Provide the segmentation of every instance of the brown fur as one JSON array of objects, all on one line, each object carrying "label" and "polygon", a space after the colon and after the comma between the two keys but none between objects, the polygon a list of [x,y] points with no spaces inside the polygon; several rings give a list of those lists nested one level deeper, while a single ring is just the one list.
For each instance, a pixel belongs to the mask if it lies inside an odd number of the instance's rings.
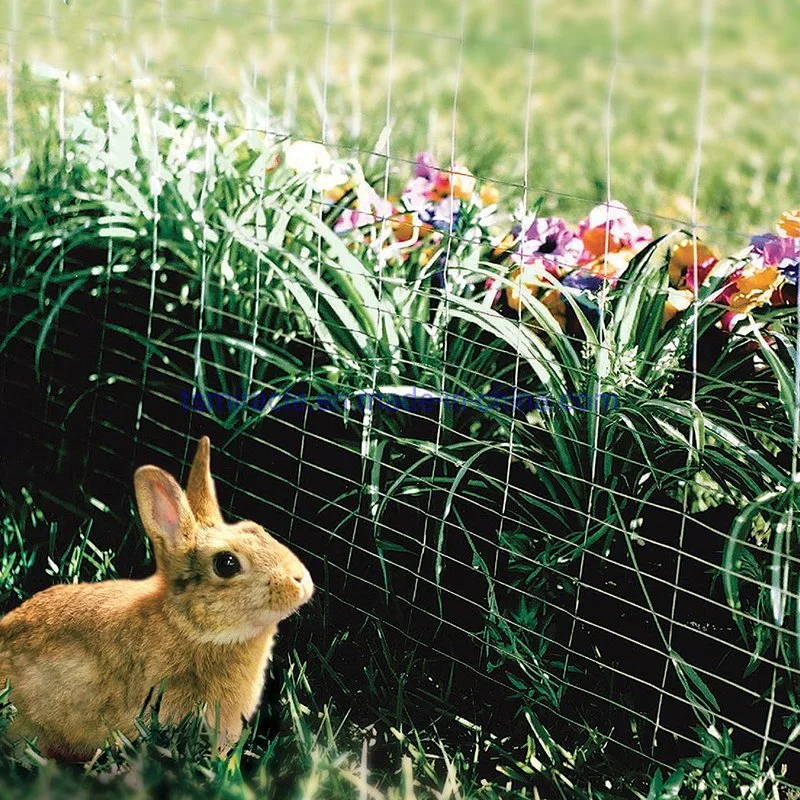
[{"label": "brown fur", "polygon": [[[210,441],[201,438],[185,494],[171,476],[153,465],[137,469],[134,479],[140,516],[156,553],[156,573],[147,579],[54,586],[37,594],[0,620],[0,681],[11,680],[11,700],[19,711],[8,733],[14,740],[37,737],[39,749],[48,756],[86,760],[105,742],[114,728],[133,738],[135,720],[152,689],[164,688],[159,718],[178,720],[204,703],[209,722],[214,725],[217,705],[223,742],[235,740],[259,703],[277,624],[310,598],[314,590],[309,574],[297,557],[253,522],[224,523],[220,514],[209,463]],[[223,551],[234,553],[242,564],[241,574],[220,579],[212,570],[213,556]]]}]

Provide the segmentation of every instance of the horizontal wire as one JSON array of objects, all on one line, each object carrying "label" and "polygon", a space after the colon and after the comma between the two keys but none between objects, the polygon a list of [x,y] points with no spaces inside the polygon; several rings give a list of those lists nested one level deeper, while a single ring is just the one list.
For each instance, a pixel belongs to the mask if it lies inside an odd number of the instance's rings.
[{"label": "horizontal wire", "polygon": [[[545,501],[554,507],[585,517],[591,521],[603,524],[609,529],[626,536],[631,535],[626,529],[593,515],[589,512],[564,504],[559,504],[551,498],[518,486],[516,489],[517,493],[532,499]],[[651,539],[636,531],[635,537],[643,542],[657,546],[662,549],[682,555],[700,564],[721,572],[726,571],[722,566],[696,555],[655,539]],[[544,469],[550,473],[591,485],[606,491],[602,485],[592,483],[586,479],[556,468],[535,463],[529,458],[517,456],[518,460],[526,462],[538,469]],[[659,510],[668,511],[678,515],[680,510],[667,507],[657,503],[617,490],[608,491],[613,496],[633,500],[643,505]],[[521,520],[513,520],[518,524],[537,533],[544,533],[563,544],[577,547],[578,544],[545,530],[531,525]],[[679,590],[730,611],[727,605],[690,590],[686,587],[677,586]],[[745,583],[767,589],[771,589],[771,584],[747,575],[740,575],[739,579]],[[752,542],[742,541],[740,545],[763,555],[774,554],[771,550]],[[695,520],[697,525],[727,541],[729,535],[700,520]],[[324,443],[333,444],[347,452],[353,452],[344,445],[332,442],[321,435],[311,433],[310,435]],[[151,364],[150,369],[154,369],[168,378],[176,379],[175,374],[167,371],[157,364]],[[484,508],[480,502],[464,495],[461,500],[478,508]],[[591,555],[614,564],[618,562],[589,550]],[[404,472],[401,468],[386,464],[383,469],[395,471],[398,475]],[[792,562],[799,562],[800,558],[787,553],[780,554]],[[428,483],[424,478],[417,476],[417,480],[430,486],[432,492],[437,490],[436,485]],[[135,362],[133,355],[112,349],[115,354],[124,356]],[[770,623],[752,616],[752,620],[768,626],[774,626]],[[282,424],[299,431],[299,428],[281,419]],[[618,565],[627,570],[636,570],[632,567],[625,565]],[[492,544],[488,539],[478,536],[481,541]],[[649,576],[660,582],[666,582],[657,576]],[[774,624],[775,630],[786,630],[781,626]],[[176,398],[163,396],[173,402],[177,402]],[[501,450],[504,446],[499,442],[496,449]],[[181,355],[186,355],[183,351],[175,350]],[[747,617],[744,611],[736,613]],[[161,343],[162,348],[166,349],[168,345]],[[394,502],[400,502],[399,498],[393,498]],[[411,508],[415,508],[412,504],[406,504]],[[63,356],[71,355],[64,351]],[[336,473],[326,471],[332,475]]]},{"label": "horizontal wire", "polygon": [[[627,673],[623,673],[608,665],[595,660],[590,657],[580,653],[575,653],[580,657],[590,661],[606,669],[610,669],[612,671],[617,672],[621,675],[629,677],[634,677],[635,680],[642,683],[649,688],[657,689],[659,688],[655,684],[651,684],[636,677],[637,676],[632,676]],[[425,609],[417,608],[416,610],[420,611],[431,616],[435,619],[440,623],[443,623],[451,625],[456,628],[460,631],[470,636],[474,635],[473,633],[465,629],[461,628],[454,623],[450,622],[450,621],[437,616],[430,612]],[[360,576],[349,573],[338,565],[332,562],[328,562],[330,566],[332,566],[337,569],[343,572],[351,577],[354,577],[365,582],[372,587],[384,591],[378,584],[371,583],[373,582],[368,581]],[[582,621],[591,625],[596,626],[608,633],[619,636],[622,638],[627,638],[615,630],[598,625],[587,620]],[[701,708],[698,706],[694,706],[692,703],[677,695],[673,695],[670,693],[666,693],[674,699],[678,700],[680,702],[685,702],[694,707]],[[719,715],[721,719],[726,719],[726,721],[731,722],[731,724],[744,730],[748,730],[751,733],[755,733],[748,729],[741,726],[736,722],[732,720],[729,720],[722,715]],[[264,502],[263,498],[253,495],[245,490],[239,490],[244,492],[242,493],[248,494],[255,499],[258,499]],[[309,520],[304,520],[317,527],[322,531],[327,533],[331,533],[320,526],[318,526],[314,523]],[[619,704],[614,703],[616,705],[622,709],[628,711],[630,714],[631,710],[626,708],[626,707]],[[163,427],[167,430],[172,430],[154,420],[152,420],[153,422],[161,427]],[[778,740],[771,739],[769,740],[777,744],[782,744],[784,743]],[[788,710],[792,710],[792,706],[783,706],[783,704],[778,703],[781,707],[785,707]],[[453,654],[449,654],[442,651],[438,651],[443,655],[450,657]],[[317,557],[317,554],[310,551],[305,551],[312,555]],[[348,544],[352,544],[350,541],[343,537],[343,541],[347,542]],[[603,699],[613,703],[614,701],[609,698],[605,698]],[[576,686],[569,684],[569,682],[565,682],[573,687],[571,688],[581,688]],[[533,633],[537,633],[538,635],[542,635],[541,632],[537,632],[531,631]],[[564,647],[560,643],[553,641],[554,644],[558,644]],[[368,551],[364,551],[371,555],[375,555]],[[460,661],[458,661],[466,666],[470,666],[472,665],[467,665]],[[486,646],[494,646],[487,643],[486,642]],[[105,424],[105,422],[101,420],[101,424]],[[640,715],[644,717],[642,718],[648,719],[644,715]],[[640,644],[642,642],[634,642]],[[378,616],[374,618],[379,619]],[[648,720],[652,723],[654,721]],[[303,549],[302,547],[297,549]],[[404,600],[406,598],[400,598]],[[280,506],[275,505],[279,508]],[[468,599],[466,598],[460,598],[463,599]],[[736,686],[740,689],[741,687]],[[112,451],[107,451],[110,453]],[[395,566],[400,566],[399,564]],[[511,688],[510,686],[506,688]],[[478,673],[483,674],[484,673]]]},{"label": "horizontal wire", "polygon": [[[478,639],[488,647],[494,648],[499,654],[509,656],[514,654],[498,648],[495,644],[484,642],[480,634],[470,631],[443,617],[438,616],[427,609],[413,605],[412,601],[399,595],[395,594],[393,598],[407,604],[413,609],[430,616],[438,622],[450,626],[472,638]],[[645,644],[639,640],[631,639],[618,631],[601,625],[592,621],[576,617],[583,623],[597,628],[605,633],[609,633],[631,643],[636,644],[659,655],[663,655],[657,648]],[[650,688],[661,690],[657,684],[652,684],[637,676],[628,674],[594,658],[585,654],[575,654],[603,668],[633,679]],[[332,532],[308,519],[301,517],[299,518],[321,531],[325,532],[356,548],[367,555],[380,560],[379,556],[345,537]],[[343,567],[335,563],[326,561],[327,565],[340,571],[349,577],[355,578],[384,593],[384,588],[377,584],[353,572],[349,572]],[[736,683],[695,665],[695,669],[703,674],[710,675],[740,690],[758,697],[758,693],[748,690]],[[551,640],[541,632],[526,627],[517,622],[518,627],[536,636],[547,640],[563,649],[567,649],[565,645],[555,640]],[[315,557],[319,557],[318,554],[293,541],[292,545],[299,550]],[[694,708],[702,708],[702,706],[696,705],[687,699],[667,693],[672,698],[686,703]],[[720,718],[751,733],[757,733],[720,714]],[[241,493],[263,502],[263,498],[237,486],[237,489]],[[158,420],[151,418],[151,422],[158,427],[174,432]],[[416,574],[413,569],[397,564],[392,565],[410,574]],[[775,704],[788,711],[793,711],[795,707],[775,701]],[[432,581],[421,575],[419,577],[424,581],[434,585]],[[167,455],[171,455],[169,452],[160,448],[155,448]],[[468,598],[456,594],[455,596],[469,602]],[[570,616],[574,614],[563,609],[558,609]],[[504,618],[507,623],[516,621]],[[717,640],[726,645],[726,640]],[[665,653],[664,658],[670,658]],[[693,628],[693,632],[700,632]],[[775,739],[775,743],[782,743]]]},{"label": "horizontal wire", "polygon": [[[450,42],[454,45],[488,45],[504,41],[509,50],[529,55],[533,48],[511,37],[505,39],[501,36],[483,36],[479,33],[470,33],[463,36],[434,30],[399,26],[384,26],[373,23],[354,22],[329,18],[277,13],[248,11],[228,5],[224,13],[234,16],[277,22],[300,23],[315,27],[353,29],[366,32],[405,36]],[[745,68],[696,65],[688,64],[686,60],[666,61],[652,58],[637,59],[616,55],[610,55],[602,50],[573,49],[560,45],[549,45],[539,40],[535,51],[572,57],[579,54],[586,63],[616,63],[626,66],[640,67],[693,76],[706,69],[712,75],[729,75],[739,82],[743,76],[771,80],[780,85],[797,83],[791,75],[772,70],[760,69],[750,64]],[[167,22],[202,23],[220,28],[220,16],[178,14],[160,11],[143,19],[141,14],[129,15],[93,9],[92,15],[127,22],[146,23],[157,23],[162,29],[168,27]],[[51,21],[51,14],[25,11],[25,18]],[[0,26],[0,30],[20,34],[28,33],[24,27],[13,28]],[[108,36],[109,30],[85,27],[81,30]],[[190,64],[177,65],[186,71],[201,74],[201,70]],[[140,0],[143,4],[158,5],[160,0]],[[128,32],[123,27],[119,33],[125,36]]]},{"label": "horizontal wire", "polygon": [[[252,127],[226,119],[226,127],[244,132],[272,135],[322,145],[329,149],[346,150],[360,155],[386,159],[400,164],[416,165],[416,158],[398,156],[351,144],[341,144],[308,136],[290,135],[283,129],[271,129],[263,127]],[[528,184],[528,190],[532,189],[550,196],[583,202],[592,207],[607,204],[603,199],[559,191],[542,185]],[[692,226],[692,220],[660,214],[644,209],[628,206],[629,210],[639,216],[675,225]],[[734,229],[699,223],[693,226],[699,230],[739,237],[744,241],[749,241],[752,234]],[[521,191],[525,188],[521,183],[484,174],[468,173],[482,182],[492,183]],[[181,111],[207,123],[207,118],[200,112],[181,106]],[[90,94],[83,94],[71,87],[64,87],[65,93],[88,98]],[[143,103],[143,107],[149,110],[164,109],[154,100],[151,104]],[[468,174],[443,168],[442,171],[457,175]]]},{"label": "horizontal wire", "polygon": [[[726,426],[735,429],[740,428],[744,431],[749,430],[744,422],[733,421],[728,418],[726,421]],[[220,316],[227,316],[240,322],[249,321],[242,317],[234,315],[230,312],[223,310],[213,312]],[[640,437],[660,442],[663,439],[646,431],[638,431]],[[459,374],[464,372],[468,372],[487,380],[487,376],[475,370],[471,370],[467,367],[462,365],[459,370]],[[162,294],[171,295],[176,302],[182,301],[179,295],[171,294],[162,289]],[[720,385],[732,388],[737,385],[726,381],[717,381]],[[346,326],[333,325],[326,323],[329,328],[337,328],[350,331]],[[414,364],[413,360],[405,359],[398,359],[398,363],[407,363]],[[459,339],[463,339],[467,341],[466,337],[448,332],[448,335],[452,335]],[[584,371],[587,375],[593,373],[588,367],[584,370],[578,369],[579,372]],[[585,409],[584,412],[588,414],[598,414],[592,409]],[[511,387],[513,385],[498,378],[496,382],[502,382]],[[376,338],[367,332],[362,334],[368,338]],[[686,372],[686,370],[674,370],[675,373]],[[765,395],[762,396],[766,399],[772,399]],[[493,345],[488,345],[485,349],[489,349]],[[576,368],[570,368],[570,371],[574,372]],[[751,392],[752,395],[756,396],[756,392]],[[130,279],[133,284],[135,279]],[[623,460],[627,457],[620,456]],[[713,381],[712,377],[709,382]]]},{"label": "horizontal wire", "polygon": [[[556,569],[550,565],[542,564],[534,559],[529,559],[508,548],[502,546],[497,543],[498,548],[512,556],[525,560],[529,560],[538,566],[543,566],[560,577],[567,579],[569,581],[573,580],[573,576]],[[590,555],[594,555],[604,561],[645,576],[666,584],[671,587],[672,583],[649,573],[638,570],[632,566],[622,565],[612,559],[590,551]],[[709,598],[702,594],[694,592],[685,587],[677,586],[679,590],[688,594],[709,604],[715,605],[724,610],[730,610],[726,604]],[[627,605],[637,608],[642,608],[632,602],[590,584],[585,584],[588,588],[592,588],[602,593],[619,600]],[[522,523],[526,527],[533,529],[537,533],[544,533],[548,535],[552,538],[565,544],[574,544],[568,540],[551,533],[543,529]],[[746,612],[741,612],[742,617],[751,621],[761,623],[768,627],[773,627],[777,630],[785,630],[783,627],[771,624],[750,615]],[[385,530],[389,530],[403,537],[411,540],[418,544],[420,543],[411,536],[398,529],[396,529],[383,523],[382,526]],[[721,641],[712,635],[704,631],[700,631],[692,625],[678,622],[675,622],[683,627],[718,641]],[[676,548],[672,548],[656,540],[650,540],[643,537],[638,537],[647,542],[656,545],[666,547],[676,553],[681,552]],[[751,655],[750,651],[729,642],[732,649],[735,649],[744,654]],[[397,499],[397,503],[413,510],[418,510],[413,504]],[[475,538],[487,544],[496,545],[493,541],[479,535],[475,534]],[[300,489],[316,499],[326,500],[327,498],[304,489]],[[704,565],[722,571],[720,567],[702,559],[697,559]],[[374,524],[374,520],[368,517],[364,516],[359,512],[355,512],[353,516],[364,519],[366,521]],[[174,399],[158,392],[154,391],[154,396],[159,396],[163,399],[173,400]],[[461,563],[457,560],[444,552],[443,557],[456,563]],[[778,666],[779,662],[774,662],[763,656],[760,660]],[[273,447],[272,443],[252,437],[256,440],[268,446]],[[541,599],[537,595],[529,594],[523,591],[521,593],[536,599]],[[322,437],[315,434],[308,434],[322,441],[327,441]],[[331,470],[320,469],[330,475],[336,475]],[[514,589],[516,587],[500,582],[504,587]],[[769,585],[765,583],[758,583],[764,588],[769,588]],[[237,460],[240,466],[250,466],[243,463]],[[281,423],[298,430],[300,429],[285,423]],[[349,510],[336,503],[336,507],[340,507],[344,510]],[[788,671],[795,671],[794,668],[787,666]],[[463,498],[469,502],[475,502],[468,498]],[[265,474],[275,477],[266,470]],[[599,518],[589,517],[599,522]],[[656,615],[666,619],[664,615],[658,614]],[[285,479],[284,483],[289,483]],[[155,365],[152,368],[157,369]]]}]

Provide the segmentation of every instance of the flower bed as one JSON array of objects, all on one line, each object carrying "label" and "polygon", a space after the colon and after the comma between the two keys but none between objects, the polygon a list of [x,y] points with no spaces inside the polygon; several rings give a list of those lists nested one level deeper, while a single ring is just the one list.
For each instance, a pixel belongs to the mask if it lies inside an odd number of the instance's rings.
[{"label": "flower bed", "polygon": [[[449,257],[469,245],[478,246],[481,258],[496,265],[497,273],[485,281],[487,305],[524,316],[526,300],[539,299],[564,330],[572,330],[572,306],[565,300],[568,294],[596,314],[599,295],[623,281],[632,258],[654,239],[651,227],[638,224],[626,206],[618,201],[599,204],[575,225],[560,217],[519,210],[516,215],[502,215],[499,210],[501,192],[493,183],[481,182],[461,163],[442,168],[430,153],[418,153],[413,175],[405,184],[399,197],[384,196],[367,181],[359,165],[351,160],[334,160],[322,145],[299,140],[284,147],[285,165],[297,174],[305,175],[322,199],[338,209],[333,229],[354,244],[366,244],[382,263],[415,261],[424,266],[434,259],[433,285],[441,287]],[[692,235],[672,245],[667,265],[669,279],[664,307],[664,325],[689,310],[700,286],[714,277],[724,278],[713,298],[724,310],[717,327],[730,333],[747,314],[760,309],[793,306],[797,301],[797,278],[800,267],[800,209],[782,213],[773,232],[753,235],[749,247],[725,259]]]}]

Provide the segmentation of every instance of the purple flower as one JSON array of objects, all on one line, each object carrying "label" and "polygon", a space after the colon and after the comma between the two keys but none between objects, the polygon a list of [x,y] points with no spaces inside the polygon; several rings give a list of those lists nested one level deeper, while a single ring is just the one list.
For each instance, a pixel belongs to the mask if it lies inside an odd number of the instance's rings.
[{"label": "purple flower", "polygon": [[[583,308],[583,312],[587,320],[593,327],[599,323],[599,311],[594,293],[598,291],[604,282],[604,278],[587,270],[578,268],[562,278],[561,282],[563,287],[567,289],[577,303]],[[561,297],[566,305],[567,301],[562,291]]]},{"label": "purple flower", "polygon": [[558,273],[559,269],[575,266],[583,250],[583,243],[569,228],[564,220],[558,217],[536,217],[525,232],[517,251],[510,256],[517,263],[530,264],[536,261],[543,261],[548,271]]},{"label": "purple flower", "polygon": [[416,156],[415,175],[418,178],[423,178],[427,181],[431,182],[435,181],[438,173],[438,169],[436,161],[431,153],[425,152],[421,152]]},{"label": "purple flower", "polygon": [[562,286],[583,292],[587,291],[592,292],[596,291],[600,288],[604,281],[603,277],[592,273],[586,270],[576,269],[562,279]]},{"label": "purple flower", "polygon": [[794,285],[798,285],[798,274],[800,271],[800,260],[796,259],[784,258],[779,265],[779,271],[787,282]]},{"label": "purple flower", "polygon": [[750,244],[753,252],[761,257],[765,265],[782,265],[785,260],[794,261],[800,260],[800,238],[782,237],[769,233],[752,236]]},{"label": "purple flower", "polygon": [[450,197],[448,197],[436,203],[428,203],[423,209],[418,212],[418,218],[422,224],[429,225],[437,230],[447,232],[451,230],[451,217],[452,219],[452,228],[455,228],[459,218],[460,212],[460,200]]}]

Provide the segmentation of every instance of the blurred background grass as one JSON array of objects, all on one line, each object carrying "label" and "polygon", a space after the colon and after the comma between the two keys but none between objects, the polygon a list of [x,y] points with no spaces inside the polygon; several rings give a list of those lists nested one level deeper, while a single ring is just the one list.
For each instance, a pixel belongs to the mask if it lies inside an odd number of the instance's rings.
[{"label": "blurred background grass", "polygon": [[[0,11],[6,56],[2,83],[8,83],[8,63],[45,64],[72,73],[66,87],[71,102],[109,87],[121,95],[136,75],[140,87],[185,98],[214,94],[214,103],[232,105],[243,88],[268,100],[277,122],[301,135],[367,151],[384,151],[388,104],[391,129],[388,147],[395,171],[405,174],[417,150],[431,149],[445,162],[454,153],[478,174],[508,183],[503,195],[512,205],[523,196],[527,118],[529,202],[543,193],[547,209],[576,219],[607,194],[607,103],[610,96],[610,190],[660,233],[690,221],[699,113],[703,128],[697,221],[707,229],[701,235],[719,248],[738,247],[752,230],[771,229],[780,211],[798,205],[798,127],[792,111],[800,102],[799,56],[800,16],[789,0],[716,0],[713,5],[693,0],[504,0],[500,3],[357,0],[83,0],[9,0]],[[25,136],[26,114],[37,113],[37,101],[12,111],[16,136]],[[704,6],[709,13],[707,89],[702,103]],[[13,79],[31,83],[41,92],[41,82],[30,71]]]}]

